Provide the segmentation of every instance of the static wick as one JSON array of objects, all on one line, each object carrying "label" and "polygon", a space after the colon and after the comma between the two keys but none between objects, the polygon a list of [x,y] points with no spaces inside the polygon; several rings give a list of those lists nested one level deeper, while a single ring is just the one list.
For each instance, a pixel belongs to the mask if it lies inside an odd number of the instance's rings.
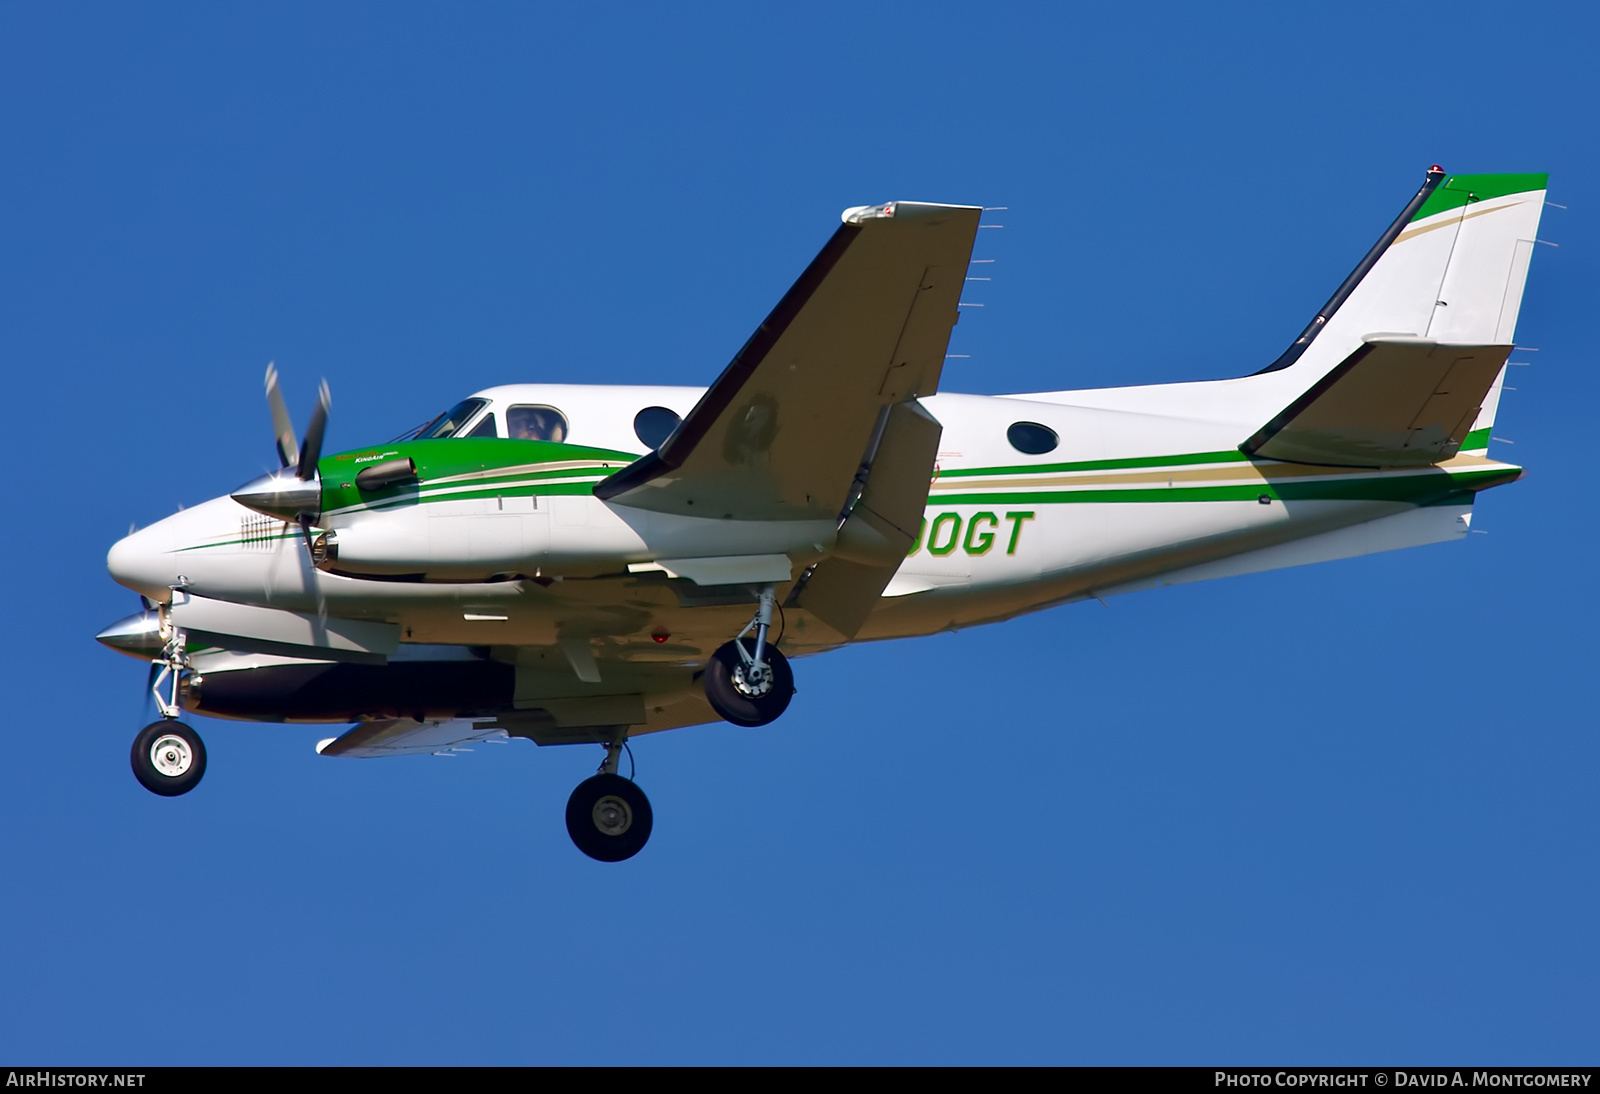
[{"label": "static wick", "polygon": [[991,281],[993,278],[985,277],[969,277],[964,278],[968,281]]},{"label": "static wick", "polygon": [[1543,204],[1561,209],[1566,210],[1567,206],[1562,204],[1551,202],[1547,200]]},{"label": "static wick", "polygon": [[958,303],[958,307],[983,307],[986,305],[979,303]]},{"label": "static wick", "polygon": [[983,207],[983,211],[1008,211],[1008,207]]},{"label": "static wick", "polygon": [[971,355],[959,354],[945,354],[946,359],[963,358],[970,358]]}]

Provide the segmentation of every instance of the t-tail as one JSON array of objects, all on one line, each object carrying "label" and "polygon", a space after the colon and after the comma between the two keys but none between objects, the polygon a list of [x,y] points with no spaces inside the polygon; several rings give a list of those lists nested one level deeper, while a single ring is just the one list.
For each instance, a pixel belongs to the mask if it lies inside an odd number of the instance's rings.
[{"label": "t-tail", "polygon": [[1547,174],[1448,175],[1435,166],[1406,208],[1285,353],[1257,375],[1259,383],[1299,395],[1239,446],[1252,456],[1334,466],[1424,466],[1463,454],[1485,454],[1510,351],[1546,190]]}]

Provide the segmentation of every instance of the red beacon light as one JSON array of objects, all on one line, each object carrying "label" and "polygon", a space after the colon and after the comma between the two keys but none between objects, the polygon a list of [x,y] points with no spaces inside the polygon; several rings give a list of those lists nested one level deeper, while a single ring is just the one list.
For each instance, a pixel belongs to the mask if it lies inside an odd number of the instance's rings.
[{"label": "red beacon light", "polygon": [[670,632],[661,629],[651,632],[651,637],[657,644],[665,643],[670,636]]}]

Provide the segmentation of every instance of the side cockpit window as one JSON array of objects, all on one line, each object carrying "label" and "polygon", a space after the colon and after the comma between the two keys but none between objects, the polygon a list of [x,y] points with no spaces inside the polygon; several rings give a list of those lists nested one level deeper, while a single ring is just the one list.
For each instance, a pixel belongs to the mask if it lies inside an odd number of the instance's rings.
[{"label": "side cockpit window", "polygon": [[506,409],[507,430],[509,438],[561,442],[565,441],[569,431],[567,419],[560,411],[550,406],[538,405],[514,405]]},{"label": "side cockpit window", "polygon": [[458,436],[463,427],[487,404],[486,400],[473,398],[462,401],[424,427],[416,439],[438,439]]},{"label": "side cockpit window", "polygon": [[494,412],[484,415],[481,421],[466,436],[474,438],[498,438]]}]

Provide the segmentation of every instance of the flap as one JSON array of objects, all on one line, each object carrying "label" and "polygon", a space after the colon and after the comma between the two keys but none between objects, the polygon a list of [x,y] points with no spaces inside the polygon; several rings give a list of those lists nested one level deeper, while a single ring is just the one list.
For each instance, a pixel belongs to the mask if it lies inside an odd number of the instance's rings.
[{"label": "flap", "polygon": [[1456,456],[1510,352],[1510,345],[1454,345],[1412,338],[1370,336],[1363,345],[1240,447],[1248,455],[1310,464],[1363,467],[1429,466]]},{"label": "flap", "polygon": [[747,520],[837,519],[884,407],[936,391],[979,220],[981,208],[902,203],[848,211],[846,221],[662,447],[597,485],[595,495],[620,504],[678,514]]},{"label": "flap", "polygon": [[847,639],[855,636],[903,563],[921,526],[943,427],[915,402],[894,406],[887,417],[879,445],[873,456],[861,496],[840,528],[835,554],[818,563],[791,597],[791,603],[807,610]]}]

